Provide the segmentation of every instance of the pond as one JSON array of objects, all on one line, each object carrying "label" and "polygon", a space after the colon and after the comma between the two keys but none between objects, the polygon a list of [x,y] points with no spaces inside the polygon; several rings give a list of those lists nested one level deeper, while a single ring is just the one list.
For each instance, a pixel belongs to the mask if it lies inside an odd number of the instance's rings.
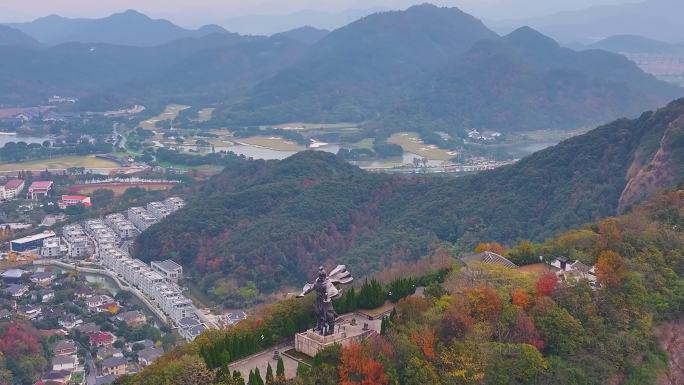
[{"label": "pond", "polygon": [[[233,145],[235,146],[217,147],[214,149],[217,151],[228,151],[256,159],[273,160],[281,160],[297,153],[290,151],[280,151],[257,146],[243,145]],[[421,158],[420,156],[409,152],[404,152],[402,157],[365,161],[352,161],[351,163],[364,168],[377,168],[394,166],[398,166],[404,164],[413,164],[413,158]],[[315,150],[336,154],[342,146],[335,144],[329,144],[315,148]],[[428,166],[436,166],[442,163],[440,160],[428,160]]]},{"label": "pond", "polygon": [[24,142],[28,144],[35,143],[42,143],[47,140],[52,141],[51,137],[44,136],[46,137],[37,137],[19,136],[13,133],[0,133],[0,148],[5,146],[8,142]]}]

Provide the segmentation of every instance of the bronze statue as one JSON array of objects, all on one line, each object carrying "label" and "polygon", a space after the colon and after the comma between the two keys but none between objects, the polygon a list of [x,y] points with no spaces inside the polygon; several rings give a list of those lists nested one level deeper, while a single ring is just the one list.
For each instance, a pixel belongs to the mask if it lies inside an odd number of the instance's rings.
[{"label": "bronze statue", "polygon": [[344,265],[339,265],[328,274],[323,267],[319,267],[318,276],[313,283],[307,283],[304,287],[302,293],[297,297],[302,297],[313,291],[316,291],[315,312],[317,322],[314,331],[319,333],[324,336],[334,334],[335,320],[337,315],[331,302],[341,296],[341,291],[335,287],[335,282],[342,285],[351,283],[353,279]]}]

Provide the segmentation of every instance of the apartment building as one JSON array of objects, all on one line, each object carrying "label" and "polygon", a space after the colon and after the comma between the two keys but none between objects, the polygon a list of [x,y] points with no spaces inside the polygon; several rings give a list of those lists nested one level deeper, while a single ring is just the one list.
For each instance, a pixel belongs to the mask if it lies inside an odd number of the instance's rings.
[{"label": "apartment building", "polygon": [[151,268],[156,271],[162,275],[168,280],[172,282],[177,283],[182,277],[183,270],[181,266],[175,262],[171,260],[167,260],[163,261],[151,261]]},{"label": "apartment building", "polygon": [[108,225],[117,235],[121,240],[127,240],[133,238],[139,234],[139,232],[133,223],[127,219],[123,214],[117,214],[112,214],[105,217],[104,223]]},{"label": "apartment building", "polygon": [[58,257],[62,255],[62,245],[59,237],[52,237],[43,240],[43,245],[40,252],[41,257],[46,258],[53,258]]},{"label": "apartment building", "polygon": [[147,210],[141,207],[128,208],[127,215],[128,220],[132,222],[139,231],[143,231],[158,221],[156,218],[148,213]]},{"label": "apartment building", "polygon": [[158,221],[170,214],[170,212],[165,205],[161,202],[150,202],[146,207],[148,213],[152,216]]},{"label": "apartment building", "polygon": [[163,202],[169,212],[173,212],[185,206],[185,201],[182,199],[178,197],[170,197],[166,199]]}]

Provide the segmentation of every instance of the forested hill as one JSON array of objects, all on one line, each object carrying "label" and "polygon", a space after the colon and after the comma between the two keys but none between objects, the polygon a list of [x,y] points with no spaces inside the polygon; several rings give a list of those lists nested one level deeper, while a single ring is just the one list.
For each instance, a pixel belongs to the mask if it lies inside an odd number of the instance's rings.
[{"label": "forested hill", "polygon": [[552,39],[525,26],[501,38],[475,18],[455,8],[444,8],[424,4],[401,11],[374,14],[330,33],[311,47],[300,60],[247,91],[245,97],[218,110],[216,116],[217,123],[232,125],[262,125],[303,121],[338,122],[360,122],[381,131],[416,130],[427,132],[446,131],[455,135],[467,126],[504,131],[555,128],[570,128],[607,122],[617,117],[632,116],[684,95],[682,87],[663,82],[643,72],[632,62],[620,55],[601,50],[577,51],[563,48]]},{"label": "forested hill", "polygon": [[[242,376],[227,369],[228,364],[292,338],[293,334],[311,327],[311,296],[305,299],[289,299],[266,306],[251,317],[233,327],[207,331],[192,342],[169,352],[139,373],[116,381],[119,385],[243,385],[248,377],[250,384],[305,385],[369,384],[378,385],[606,385],[671,385],[683,383],[682,366],[684,362],[678,339],[684,321],[681,317],[684,301],[684,190],[662,193],[622,216],[608,218],[529,247],[537,253],[551,258],[563,254],[595,268],[595,283],[568,273],[560,277],[539,265],[536,273],[487,265],[452,269],[443,280],[428,285],[423,294],[398,300],[393,314],[382,323],[380,334],[368,337],[362,344],[329,347],[315,358],[310,369],[301,365],[295,379],[285,380],[282,363],[266,370],[247,376],[244,362],[237,366],[244,371]],[[352,295],[349,289],[335,307],[350,303],[361,306],[362,294]]]},{"label": "forested hill", "polygon": [[684,98],[657,112],[649,112],[634,120],[619,120],[535,154],[511,166],[463,178],[431,177],[408,177],[366,173],[327,153],[313,152],[300,153],[280,162],[247,162],[244,166],[227,169],[208,183],[186,207],[142,234],[136,244],[136,256],[148,260],[169,256],[183,263],[187,270],[199,277],[203,289],[216,299],[240,302],[242,298],[226,298],[226,294],[237,295],[234,289],[254,282],[262,290],[273,290],[287,284],[300,283],[312,269],[323,263],[334,261],[348,264],[356,271],[369,272],[402,260],[412,260],[429,254],[445,241],[467,250],[475,243],[488,240],[510,244],[525,238],[540,240],[570,227],[612,215],[654,191],[681,183],[684,175]]}]

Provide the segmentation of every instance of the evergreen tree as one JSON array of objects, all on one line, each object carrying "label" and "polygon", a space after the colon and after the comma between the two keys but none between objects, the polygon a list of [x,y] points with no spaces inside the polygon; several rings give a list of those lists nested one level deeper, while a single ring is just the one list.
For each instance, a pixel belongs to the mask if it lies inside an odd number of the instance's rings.
[{"label": "evergreen tree", "polygon": [[381,323],[381,329],[380,331],[381,335],[386,335],[388,326],[388,319],[387,317],[383,317]]},{"label": "evergreen tree", "polygon": [[255,368],[254,374],[255,384],[253,385],[264,385],[264,382],[259,370],[258,366],[257,368]]},{"label": "evergreen tree", "polygon": [[244,379],[239,371],[235,370],[233,373],[233,382],[232,380],[233,385],[245,385],[245,383]]},{"label": "evergreen tree", "polygon": [[279,381],[283,381],[285,378],[285,374],[284,363],[282,357],[279,357],[277,362],[276,373],[276,377]]},{"label": "evergreen tree", "polygon": [[307,375],[311,370],[311,368],[299,361],[296,372],[297,377],[302,377]]},{"label": "evergreen tree", "polygon": [[274,377],[272,368],[269,361],[267,368],[265,380],[266,385],[273,385],[274,381]]},{"label": "evergreen tree", "polygon": [[255,378],[253,370],[250,370],[248,381],[248,385],[258,385],[256,381],[255,382]]}]

